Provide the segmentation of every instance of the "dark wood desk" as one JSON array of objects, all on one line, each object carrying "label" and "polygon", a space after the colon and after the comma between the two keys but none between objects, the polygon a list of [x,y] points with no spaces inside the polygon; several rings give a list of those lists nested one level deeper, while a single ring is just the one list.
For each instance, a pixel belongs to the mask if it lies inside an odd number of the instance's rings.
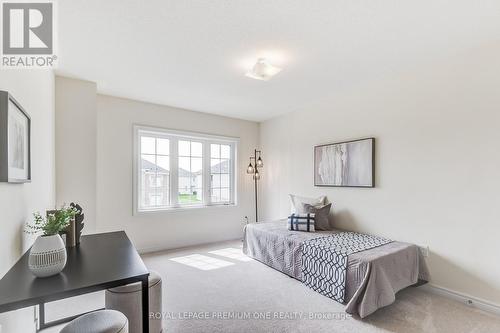
[{"label": "dark wood desk", "polygon": [[149,302],[148,283],[149,272],[124,231],[82,236],[80,244],[76,247],[67,249],[68,258],[66,266],[60,274],[46,278],[36,278],[28,268],[28,261],[29,251],[22,256],[0,281],[0,313],[36,305],[40,305],[40,328],[56,325],[64,321],[45,323],[44,314],[44,304],[53,301],[137,282],[142,282],[142,300],[143,332],[148,333],[149,327],[148,306]]}]

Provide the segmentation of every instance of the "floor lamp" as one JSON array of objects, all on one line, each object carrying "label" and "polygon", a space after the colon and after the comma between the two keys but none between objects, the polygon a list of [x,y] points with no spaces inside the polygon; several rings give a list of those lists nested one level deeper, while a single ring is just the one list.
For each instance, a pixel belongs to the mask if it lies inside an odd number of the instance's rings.
[{"label": "floor lamp", "polygon": [[[257,184],[260,179],[260,175],[259,168],[263,168],[263,161],[261,157],[261,151],[255,149],[254,152],[254,156],[250,156],[250,162],[247,168],[247,174],[252,174],[255,185],[255,221],[258,222],[258,186]],[[253,160],[253,165],[252,163]]]}]

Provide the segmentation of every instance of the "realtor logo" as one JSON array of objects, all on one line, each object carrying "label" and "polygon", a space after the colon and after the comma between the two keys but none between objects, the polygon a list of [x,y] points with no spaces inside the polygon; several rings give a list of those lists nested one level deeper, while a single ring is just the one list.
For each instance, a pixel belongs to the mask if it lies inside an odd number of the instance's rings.
[{"label": "realtor logo", "polygon": [[35,3],[19,2],[2,2],[2,67],[52,67],[54,62],[57,58],[54,54],[54,7],[52,2]]}]

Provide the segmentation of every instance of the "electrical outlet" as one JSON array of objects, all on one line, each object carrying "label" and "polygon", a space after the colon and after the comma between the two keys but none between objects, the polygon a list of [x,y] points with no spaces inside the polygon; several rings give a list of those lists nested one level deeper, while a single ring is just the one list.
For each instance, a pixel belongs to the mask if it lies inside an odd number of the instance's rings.
[{"label": "electrical outlet", "polygon": [[429,251],[429,246],[418,246],[419,250],[423,257],[429,257],[430,249]]}]

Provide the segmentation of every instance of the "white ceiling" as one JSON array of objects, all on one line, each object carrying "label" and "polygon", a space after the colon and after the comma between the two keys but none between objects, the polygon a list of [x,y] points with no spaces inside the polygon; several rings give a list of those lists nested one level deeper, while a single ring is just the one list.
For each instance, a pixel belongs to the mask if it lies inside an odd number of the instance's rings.
[{"label": "white ceiling", "polygon": [[[58,0],[58,38],[59,74],[97,82],[100,93],[256,121],[262,121],[284,113],[307,108],[311,102],[328,96],[368,79],[373,80],[400,70],[440,58],[453,56],[455,52],[485,43],[500,42],[500,0],[302,0],[134,0]],[[249,79],[243,73],[262,55],[284,70],[268,82]]]}]

